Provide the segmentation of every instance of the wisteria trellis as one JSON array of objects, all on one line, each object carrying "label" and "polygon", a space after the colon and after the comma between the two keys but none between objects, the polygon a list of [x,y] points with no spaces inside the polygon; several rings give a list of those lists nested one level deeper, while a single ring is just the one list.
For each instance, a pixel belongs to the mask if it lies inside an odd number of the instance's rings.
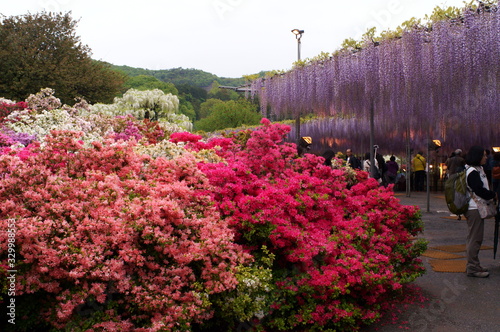
[{"label": "wisteria trellis", "polygon": [[[302,125],[301,134],[308,136],[317,136],[320,141],[336,140],[335,148],[342,149],[367,138],[367,121],[372,101],[375,113],[376,142],[390,148],[391,154],[405,151],[406,135],[409,131],[415,149],[421,148],[426,137],[440,138],[450,152],[457,147],[466,148],[474,143],[486,146],[499,145],[500,103],[500,13],[497,5],[487,11],[464,8],[462,19],[437,21],[429,28],[416,28],[405,32],[400,38],[386,39],[378,45],[369,42],[360,52],[343,51],[326,60],[313,62],[305,66],[298,66],[284,74],[252,81],[251,89],[260,99],[263,109],[270,109],[277,117],[290,116],[312,112],[319,115],[334,116],[336,120],[315,121]],[[325,149],[332,145],[316,145],[316,148]],[[351,136],[339,136],[348,132]],[[290,137],[295,135],[293,127]]]}]

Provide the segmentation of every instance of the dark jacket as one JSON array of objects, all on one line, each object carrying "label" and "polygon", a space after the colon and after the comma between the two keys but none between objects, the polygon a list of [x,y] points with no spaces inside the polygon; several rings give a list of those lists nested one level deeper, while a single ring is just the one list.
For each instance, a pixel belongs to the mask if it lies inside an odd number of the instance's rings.
[{"label": "dark jacket", "polygon": [[471,171],[467,177],[467,184],[474,193],[478,196],[486,200],[489,200],[495,198],[495,192],[487,189],[484,187],[483,182],[481,179],[480,174],[478,171]]},{"label": "dark jacket", "polygon": [[346,164],[352,168],[355,169],[361,169],[362,167],[360,160],[355,157],[356,156],[353,156],[346,158]]}]

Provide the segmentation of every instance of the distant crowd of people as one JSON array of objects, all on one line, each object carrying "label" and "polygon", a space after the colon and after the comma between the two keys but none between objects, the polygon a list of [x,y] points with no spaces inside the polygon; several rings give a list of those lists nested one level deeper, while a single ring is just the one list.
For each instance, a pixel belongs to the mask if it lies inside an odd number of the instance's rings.
[{"label": "distant crowd of people", "polygon": [[[464,214],[467,221],[466,254],[467,255],[466,274],[470,277],[484,278],[489,276],[489,270],[481,265],[478,257],[484,235],[484,219],[491,215],[485,214],[486,206],[495,206],[496,219],[499,215],[498,198],[500,194],[500,152],[491,153],[491,151],[479,146],[472,146],[465,155],[461,149],[456,149],[445,162],[446,166],[444,180],[452,175],[462,171],[466,171],[466,182],[470,199],[468,209]],[[332,157],[342,158],[347,166],[368,172],[370,177],[374,178],[382,185],[395,184],[404,173],[400,172],[400,168],[396,161],[395,156],[391,156],[387,162],[377,151],[376,145],[373,161],[374,165],[371,165],[370,153],[365,154],[363,160],[358,159],[353,153],[351,149],[347,149],[345,155],[336,154],[331,150],[326,151],[323,155],[326,165],[332,165]],[[427,161],[422,151],[418,152],[411,161],[412,172],[414,176],[414,191],[423,191],[427,172]]]},{"label": "distant crowd of people", "polygon": [[[344,154],[340,152],[335,153],[333,150],[326,150],[322,155],[325,159],[325,164],[331,166],[333,157],[342,159],[346,165],[354,169],[364,170],[369,173],[369,177],[375,178],[380,184],[386,186],[390,184],[394,184],[401,188],[405,187],[406,175],[397,162],[394,155],[390,156],[389,160],[385,160],[383,156],[375,149],[374,158],[374,166],[372,169],[369,151],[360,157],[355,156],[352,149],[348,148]],[[415,191],[425,191],[426,178],[427,172],[427,161],[422,151],[418,151],[412,159],[411,164],[412,179],[411,188]],[[487,159],[483,168],[491,188],[496,192],[500,186],[500,152],[491,154],[490,150],[485,149]],[[457,149],[445,160],[444,181],[451,175],[459,172],[465,169],[466,162],[465,155],[461,149]]]},{"label": "distant crowd of people", "polygon": [[363,158],[359,158],[354,155],[352,149],[347,149],[345,155],[341,153],[336,153],[332,150],[326,150],[322,155],[325,159],[325,165],[332,166],[332,159],[335,157],[344,160],[346,166],[359,170],[363,170],[369,173],[369,177],[375,178],[380,184],[386,186],[390,184],[394,184],[405,181],[404,174],[400,172],[400,167],[396,160],[396,156],[391,156],[387,162],[380,153],[375,152],[374,157],[374,167],[372,167],[370,159],[370,153],[365,153]]}]

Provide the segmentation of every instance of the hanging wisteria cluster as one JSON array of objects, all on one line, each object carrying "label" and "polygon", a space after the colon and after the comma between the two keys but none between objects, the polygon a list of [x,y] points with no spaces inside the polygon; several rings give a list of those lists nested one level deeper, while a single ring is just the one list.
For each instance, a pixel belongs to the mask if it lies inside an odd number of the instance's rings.
[{"label": "hanging wisteria cluster", "polygon": [[[322,153],[329,149],[335,152],[341,152],[345,153],[345,149],[352,149],[356,154],[361,156],[365,153],[370,151],[370,124],[368,119],[362,118],[350,118],[346,119],[333,117],[325,117],[306,121],[301,124],[301,133],[312,138],[312,147],[311,152],[316,153]],[[411,148],[416,149],[425,148],[428,141],[427,135],[427,131],[419,130],[411,130],[409,133],[400,131],[396,129],[387,128],[377,133],[377,140],[375,143],[380,146],[379,152],[386,155],[395,154],[402,156],[406,154],[406,136],[408,135],[412,144]],[[293,125],[287,137],[287,141],[293,141],[296,136],[296,128]],[[379,117],[375,119],[375,128],[384,128],[384,120]]]},{"label": "hanging wisteria cluster", "polygon": [[[312,62],[305,66],[297,66],[289,72],[269,78],[262,78],[252,82],[252,90],[260,99],[263,110],[269,110],[278,117],[293,116],[308,113],[331,116],[335,115],[335,120],[329,120],[324,123],[316,122],[309,125],[318,133],[323,132],[321,139],[351,140],[367,140],[369,133],[369,116],[371,106],[374,110],[376,141],[393,146],[393,152],[405,151],[407,132],[410,139],[423,136],[442,140],[450,150],[459,147],[466,148],[474,143],[486,146],[497,144],[500,114],[500,13],[495,6],[487,11],[483,10],[464,9],[462,19],[437,21],[429,28],[417,27],[402,34],[400,38],[387,39],[378,43],[367,43],[360,52],[344,50],[326,60]],[[359,134],[357,138],[339,135],[347,132]],[[311,136],[304,128],[302,135]]]}]

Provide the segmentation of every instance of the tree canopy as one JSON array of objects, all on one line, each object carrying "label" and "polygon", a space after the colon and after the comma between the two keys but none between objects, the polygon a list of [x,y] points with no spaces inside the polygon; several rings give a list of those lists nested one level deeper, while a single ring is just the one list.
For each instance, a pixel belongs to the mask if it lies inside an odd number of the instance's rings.
[{"label": "tree canopy", "polygon": [[231,78],[219,77],[214,74],[206,72],[202,70],[190,68],[176,68],[156,70],[152,70],[127,66],[118,66],[114,65],[113,68],[122,72],[130,76],[146,75],[153,76],[162,81],[172,83],[178,86],[184,84],[195,86],[201,88],[207,88],[215,81],[219,82],[221,85],[238,86],[245,84],[245,78]]},{"label": "tree canopy", "polygon": [[236,128],[245,125],[257,125],[260,121],[262,117],[258,110],[258,106],[244,99],[236,101],[225,101],[216,102],[213,104],[209,115],[199,121],[195,122],[195,129],[209,132],[229,128]]},{"label": "tree canopy", "polygon": [[131,88],[136,89],[141,91],[158,89],[162,91],[167,94],[170,93],[174,95],[178,95],[180,93],[177,89],[174,84],[170,83],[164,82],[152,76],[146,75],[140,75],[129,77],[127,81],[123,85],[122,92],[124,93]]},{"label": "tree canopy", "polygon": [[24,99],[34,92],[46,88],[53,88],[63,103],[72,104],[77,97],[81,97],[91,102],[111,102],[119,92],[122,84],[125,80],[124,75],[111,69],[109,64],[91,59],[91,52],[88,46],[82,44],[75,32],[75,28],[78,22],[71,18],[70,13],[61,14],[42,12],[41,13],[7,17],[0,20],[0,76],[0,96],[19,101]]}]

